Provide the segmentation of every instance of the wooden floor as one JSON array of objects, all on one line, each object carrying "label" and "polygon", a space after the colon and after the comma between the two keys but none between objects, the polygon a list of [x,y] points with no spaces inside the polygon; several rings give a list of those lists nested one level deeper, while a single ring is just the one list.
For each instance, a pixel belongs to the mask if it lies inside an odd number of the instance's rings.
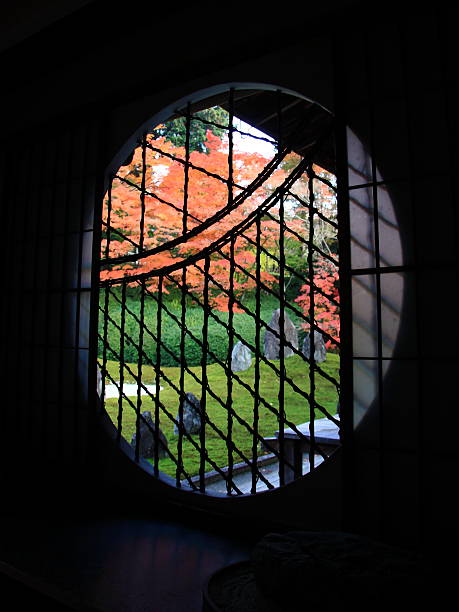
[{"label": "wooden floor", "polygon": [[252,545],[235,539],[177,523],[142,519],[107,519],[96,521],[58,522],[1,517],[0,538],[0,586],[4,603],[6,595],[10,595],[14,603],[4,610],[39,610],[39,604],[51,612],[77,611],[84,612],[202,612],[202,587],[213,572],[233,562],[248,559]]}]

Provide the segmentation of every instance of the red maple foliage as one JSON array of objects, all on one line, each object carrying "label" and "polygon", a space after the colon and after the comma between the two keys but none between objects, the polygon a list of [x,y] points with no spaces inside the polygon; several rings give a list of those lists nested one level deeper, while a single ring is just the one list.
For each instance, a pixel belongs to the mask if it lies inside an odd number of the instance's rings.
[{"label": "red maple foliage", "polygon": [[[190,154],[187,181],[185,167],[186,153],[184,148],[176,147],[162,138],[147,137],[147,146],[144,154],[140,146],[136,148],[131,163],[120,168],[111,186],[111,208],[108,193],[104,201],[103,222],[111,226],[110,243],[107,242],[107,231],[102,241],[101,254],[113,258],[134,253],[141,241],[142,205],[144,209],[143,249],[150,250],[172,240],[197,227],[223,209],[231,199],[237,198],[262,170],[268,160],[258,153],[235,150],[233,156],[233,187],[230,194],[227,181],[229,174],[227,145],[208,130],[206,145],[208,153],[194,151]],[[246,198],[242,205],[229,212],[203,231],[170,249],[135,261],[111,266],[101,272],[101,280],[151,272],[177,263],[204,250],[245,219],[285,177],[285,172],[279,168],[265,183]],[[248,273],[254,271],[256,259],[255,252],[256,228],[254,224],[235,240],[234,249],[235,266],[232,286],[236,297],[254,288],[256,280]],[[211,302],[222,311],[228,308],[228,295],[220,288],[229,289],[229,256],[231,247],[228,242],[210,257],[209,275],[213,279],[210,294]],[[186,282],[188,289],[198,294],[204,292],[204,260],[187,267]],[[261,225],[262,243],[265,249],[273,248],[278,238],[278,224],[275,220],[263,219]],[[262,269],[261,280],[271,286],[277,279]],[[156,289],[157,277],[153,275],[149,280],[152,290]],[[165,278],[165,290],[174,282]],[[171,275],[177,278],[182,275],[180,271]],[[142,202],[142,185],[145,189],[145,196]]]},{"label": "red maple foliage", "polygon": [[[340,329],[339,304],[338,273],[337,267],[331,262],[323,257],[319,257],[314,263],[314,267],[313,282],[315,287],[311,293],[310,284],[304,284],[300,290],[300,294],[295,300],[300,306],[304,314],[309,317],[310,313],[311,295],[313,295],[314,305],[314,317],[318,326],[331,337],[325,340],[325,344],[327,348],[336,349],[339,341]],[[308,323],[304,323],[303,328],[309,330],[310,326]]]},{"label": "red maple foliage", "polygon": [[[206,144],[207,153],[192,151],[187,160],[185,148],[174,145],[162,137],[146,136],[145,146],[137,146],[130,162],[120,167],[104,200],[103,215],[104,232],[101,247],[101,259],[135,255],[132,261],[109,264],[101,271],[101,280],[152,273],[147,282],[151,291],[157,291],[158,277],[155,272],[176,264],[176,270],[164,278],[164,292],[183,281],[180,263],[189,257],[199,255],[246,219],[282,182],[300,158],[294,154],[237,207],[229,210],[202,231],[197,231],[199,227],[241,196],[270,160],[258,153],[234,149],[232,171],[233,187],[229,188],[228,144],[208,130]],[[280,230],[278,204],[260,219],[260,236],[257,236],[257,223],[251,223],[232,243],[224,241],[219,249],[213,251],[209,258],[208,293],[211,306],[221,311],[228,311],[231,289],[237,299],[256,287],[256,242],[258,238],[264,251],[279,256]],[[307,237],[306,210],[299,200],[295,201],[294,213],[284,209],[284,220],[289,240],[298,241]],[[316,293],[317,319],[327,332],[335,337],[339,337],[339,319],[335,305]],[[205,259],[198,257],[191,265],[187,265],[185,282],[189,291],[201,297],[206,289]],[[336,271],[324,263],[316,268],[315,283],[326,292],[339,299],[336,287]],[[275,260],[264,257],[259,279],[270,288],[278,282],[274,272]],[[184,236],[188,238],[147,257],[138,257],[140,250],[149,251]],[[308,179],[305,175],[298,181],[296,193],[308,201]],[[297,301],[308,315],[308,285],[304,285]],[[234,254],[234,266],[230,266],[232,250]],[[325,186],[318,184],[318,195]],[[235,312],[240,310],[234,303],[232,307]],[[320,199],[316,193],[316,206]]]}]

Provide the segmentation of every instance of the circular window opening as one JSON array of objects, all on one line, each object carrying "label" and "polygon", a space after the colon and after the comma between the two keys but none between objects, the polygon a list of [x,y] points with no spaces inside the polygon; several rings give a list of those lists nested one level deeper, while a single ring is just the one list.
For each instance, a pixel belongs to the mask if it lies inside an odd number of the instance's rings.
[{"label": "circular window opening", "polygon": [[253,494],[283,485],[315,469],[332,454],[339,444],[339,303],[336,187],[331,114],[318,105],[286,90],[252,87],[227,87],[210,95],[201,93],[163,113],[141,129],[129,151],[123,150],[124,161],[111,173],[103,203],[101,255],[98,371],[101,402],[117,431],[117,440],[135,460],[174,486],[215,495]]}]

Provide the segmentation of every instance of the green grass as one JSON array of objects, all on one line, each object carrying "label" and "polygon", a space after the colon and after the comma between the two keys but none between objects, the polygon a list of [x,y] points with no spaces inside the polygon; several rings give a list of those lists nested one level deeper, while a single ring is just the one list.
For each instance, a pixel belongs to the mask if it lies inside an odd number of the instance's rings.
[{"label": "green grass", "polygon": [[[258,430],[262,436],[273,436],[278,428],[279,378],[267,364],[260,363],[259,393],[268,405],[260,404]],[[233,381],[232,408],[238,416],[252,426],[254,417],[254,399],[243,383],[251,389],[255,388],[255,367],[252,359],[252,365],[247,371],[236,373],[241,382]],[[309,420],[309,404],[286,380],[284,384],[284,403],[286,418],[296,425]],[[225,441],[207,424],[206,429],[206,449],[211,460],[221,468],[228,465],[228,451]],[[309,367],[301,357],[295,355],[285,359],[286,375],[303,391],[309,393]],[[334,385],[316,373],[315,378],[315,399],[332,414],[336,414],[338,396]],[[227,382],[224,370],[219,364],[211,364],[206,367],[210,390],[225,404],[227,400]],[[228,431],[228,410],[207,392],[206,398],[206,411],[211,421],[226,435]],[[232,437],[237,447],[250,459],[252,451],[252,436],[245,426],[232,418]],[[183,442],[183,464],[185,470],[190,477],[199,473],[200,452],[184,437]],[[177,394],[172,385],[161,379],[160,400],[173,417],[177,416],[179,403]],[[122,435],[130,443],[135,429],[136,413],[125,399],[122,403]],[[168,441],[170,451],[177,457],[177,437],[173,432],[173,422],[161,411],[160,426]],[[339,355],[329,353],[325,362],[319,365],[325,371],[339,381]],[[184,387],[185,392],[191,392],[201,398],[201,386],[186,372]],[[170,458],[160,460],[159,468],[163,472],[175,478],[176,465]],[[107,399],[105,407],[115,425],[118,417],[118,399]],[[164,367],[163,371],[173,384],[179,387],[180,367]],[[145,384],[155,384],[154,367],[144,366],[142,378]],[[154,418],[155,401],[142,395],[141,411],[149,410]],[[119,380],[119,363],[108,361],[108,369],[114,380]],[[235,464],[244,460],[237,452],[233,451],[232,459]],[[201,367],[190,367],[197,377],[201,380]],[[135,382],[132,378],[125,369],[125,382]],[[205,471],[215,469],[211,462],[206,462]],[[199,435],[193,435],[193,438],[199,447]],[[131,364],[131,369],[136,373],[137,365]],[[316,418],[324,416],[317,410]],[[279,366],[279,362],[273,360],[272,365]],[[258,444],[258,454],[262,452]],[[136,398],[131,400],[136,405]]]}]

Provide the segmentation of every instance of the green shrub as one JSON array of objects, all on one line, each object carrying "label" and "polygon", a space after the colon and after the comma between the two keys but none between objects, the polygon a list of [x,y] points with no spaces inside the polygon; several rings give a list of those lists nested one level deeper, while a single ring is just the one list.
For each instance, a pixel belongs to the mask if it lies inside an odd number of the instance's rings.
[{"label": "green shrub", "polygon": [[[165,298],[161,325],[161,348],[160,357],[162,365],[173,367],[180,364],[182,336],[181,327],[181,301],[175,294]],[[184,349],[185,362],[189,366],[199,366],[202,362],[202,350],[200,344],[203,337],[204,311],[189,300],[186,305],[185,316],[186,329]],[[139,353],[138,349],[140,334],[139,324],[136,319],[140,314],[140,296],[135,290],[128,290],[126,299],[124,357],[124,362],[138,363]],[[213,311],[213,316],[208,317],[208,337],[209,349],[206,362],[210,364],[219,361],[226,362],[228,358],[229,335],[225,326],[228,322],[229,314]],[[148,295],[144,304],[144,319],[146,328],[143,332],[143,351],[147,357],[143,362],[152,364],[156,363],[157,355],[156,335],[157,327],[157,308],[155,300]],[[107,321],[106,328],[108,342],[115,352],[107,350],[107,358],[117,360],[120,353],[120,332],[117,326],[121,328],[121,306],[116,297],[120,298],[120,290],[115,288],[109,302],[109,313],[115,324]],[[234,345],[241,337],[247,342],[255,346],[256,328],[255,319],[247,313],[235,312],[233,316],[233,326],[235,331]],[[272,313],[278,306],[278,301],[274,296],[262,295],[261,304],[261,318],[267,322],[271,319]],[[301,328],[301,321],[287,307],[286,312],[295,324],[299,332],[299,347],[303,344],[304,332]],[[243,303],[251,313],[255,313],[255,295],[244,296]],[[104,327],[103,314],[100,313],[99,334],[104,338]],[[99,357],[103,358],[103,341],[99,339]],[[263,347],[264,328],[260,329],[260,343]],[[104,293],[100,297],[101,306],[104,306]]]}]

